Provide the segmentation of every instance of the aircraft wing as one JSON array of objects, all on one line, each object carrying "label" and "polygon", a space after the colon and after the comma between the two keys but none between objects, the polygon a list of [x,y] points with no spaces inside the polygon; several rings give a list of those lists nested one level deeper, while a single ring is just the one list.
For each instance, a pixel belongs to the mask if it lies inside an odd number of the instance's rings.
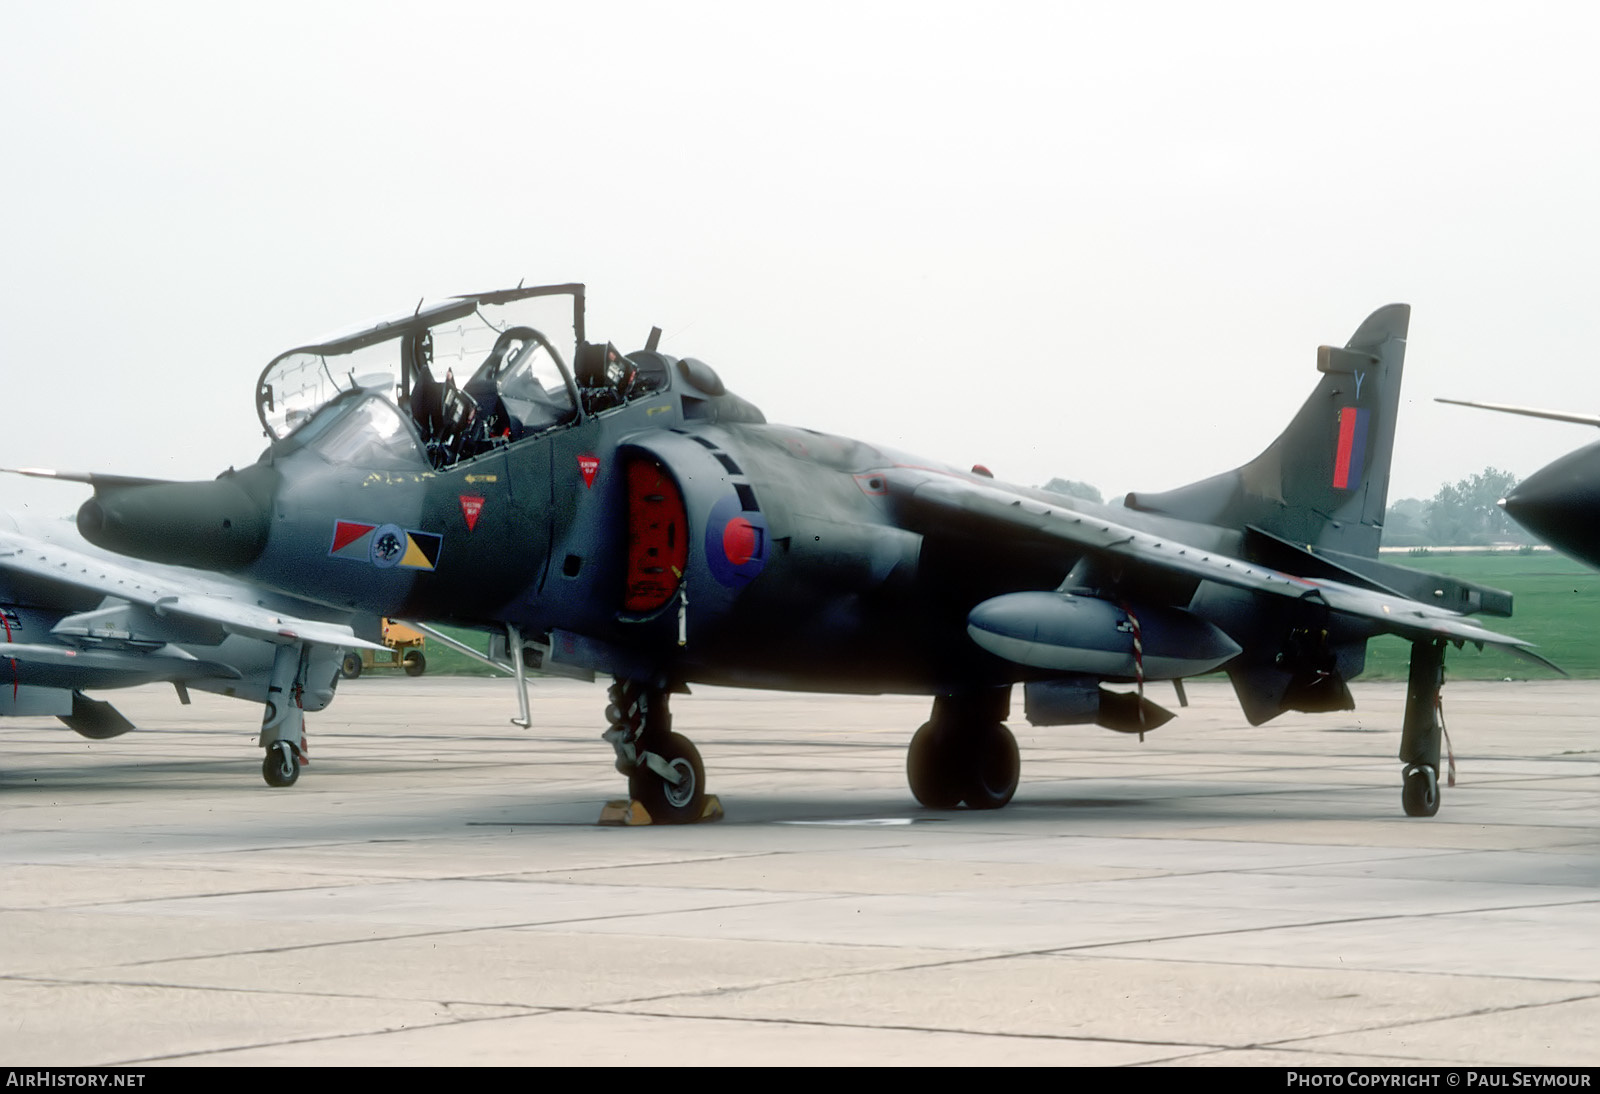
[{"label": "aircraft wing", "polygon": [[0,661],[13,684],[70,689],[123,687],[155,681],[187,682],[209,679],[238,680],[242,674],[232,666],[215,661],[201,660],[173,647],[148,652],[118,649],[82,649],[62,645],[23,643],[0,644]]},{"label": "aircraft wing", "polygon": [[1133,528],[1102,518],[961,479],[931,477],[889,480],[903,518],[913,530],[929,533],[938,529],[957,530],[979,536],[1025,537],[1058,543],[1076,552],[1087,552],[1268,595],[1303,601],[1377,624],[1381,630],[1414,640],[1431,637],[1498,647],[1561,671],[1528,649],[1527,641],[1486,629],[1465,615],[1390,593],[1366,589],[1333,580],[1303,578]]},{"label": "aircraft wing", "polygon": [[[180,572],[147,563],[138,568],[55,544],[0,530],[0,572],[65,584],[140,609],[158,621],[169,621],[176,633],[159,636],[169,641],[183,641],[182,632],[219,631],[279,644],[302,642],[333,647],[387,650],[383,645],[357,638],[348,625],[305,619],[221,595],[202,584],[200,578],[186,582]],[[57,635],[71,639],[133,640],[126,610],[115,608],[65,617],[54,629]]]}]

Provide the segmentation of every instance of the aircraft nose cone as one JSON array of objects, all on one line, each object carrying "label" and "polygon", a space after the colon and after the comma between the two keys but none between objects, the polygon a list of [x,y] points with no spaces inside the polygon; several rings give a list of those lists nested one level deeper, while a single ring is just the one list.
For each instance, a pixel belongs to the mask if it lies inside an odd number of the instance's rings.
[{"label": "aircraft nose cone", "polygon": [[78,511],[78,529],[88,541],[109,550],[157,562],[228,571],[242,569],[255,560],[266,546],[270,526],[271,472],[264,468],[251,468],[207,482],[161,483],[99,489]]},{"label": "aircraft nose cone", "polygon": [[1504,508],[1519,523],[1550,545],[1593,566],[1600,567],[1600,443],[1595,443],[1562,457],[1524,480],[1503,501]]}]

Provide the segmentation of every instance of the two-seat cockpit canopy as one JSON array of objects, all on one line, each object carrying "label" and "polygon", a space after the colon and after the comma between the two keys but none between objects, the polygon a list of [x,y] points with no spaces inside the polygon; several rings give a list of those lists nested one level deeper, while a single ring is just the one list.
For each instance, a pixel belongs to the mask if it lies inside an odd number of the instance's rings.
[{"label": "two-seat cockpit canopy", "polygon": [[292,449],[311,447],[332,462],[384,469],[416,469],[419,460],[437,470],[575,420],[583,397],[563,356],[541,332],[526,321],[542,297],[572,296],[576,355],[610,347],[588,347],[584,341],[582,285],[560,285],[517,289],[463,297],[286,352],[270,362],[257,382],[257,414],[270,437]]}]

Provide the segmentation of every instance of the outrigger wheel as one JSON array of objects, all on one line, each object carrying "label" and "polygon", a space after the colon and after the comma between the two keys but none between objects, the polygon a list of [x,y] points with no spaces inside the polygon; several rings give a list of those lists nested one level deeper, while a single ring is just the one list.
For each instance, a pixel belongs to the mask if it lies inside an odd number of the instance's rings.
[{"label": "outrigger wheel", "polygon": [[933,717],[914,734],[907,756],[907,779],[916,801],[930,808],[951,809],[963,802],[971,809],[998,809],[1009,803],[1017,788],[1020,775],[1020,756],[1015,737],[1001,720],[1010,700],[1007,692],[958,697],[945,696],[935,699]]},{"label": "outrigger wheel", "polygon": [[1402,803],[1406,815],[1414,817],[1432,817],[1438,812],[1440,800],[1436,768],[1423,764],[1413,764],[1406,767],[1403,772]]},{"label": "outrigger wheel", "polygon": [[1402,804],[1405,814],[1412,817],[1432,817],[1438,812],[1440,801],[1438,778],[1443,729],[1440,694],[1443,683],[1445,640],[1429,639],[1412,642],[1401,745],[1399,757],[1404,764],[1402,776]]}]

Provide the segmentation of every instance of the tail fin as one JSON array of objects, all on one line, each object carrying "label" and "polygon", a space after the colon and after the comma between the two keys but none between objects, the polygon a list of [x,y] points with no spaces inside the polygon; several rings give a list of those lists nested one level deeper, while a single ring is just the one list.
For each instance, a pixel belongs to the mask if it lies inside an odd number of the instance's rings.
[{"label": "tail fin", "polygon": [[1168,492],[1127,495],[1125,504],[1131,509],[1240,529],[1253,525],[1289,541],[1374,557],[1381,538],[1410,311],[1409,305],[1392,304],[1370,314],[1343,349],[1319,346],[1317,364],[1322,379],[1286,429],[1261,455],[1239,468]]}]

